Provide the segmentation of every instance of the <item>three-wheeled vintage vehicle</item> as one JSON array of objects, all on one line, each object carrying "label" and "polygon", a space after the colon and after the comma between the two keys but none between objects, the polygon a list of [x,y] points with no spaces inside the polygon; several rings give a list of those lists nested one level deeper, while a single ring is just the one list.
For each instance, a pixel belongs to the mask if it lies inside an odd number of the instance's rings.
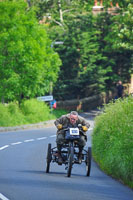
[{"label": "three-wheeled vintage vehicle", "polygon": [[[67,170],[67,177],[69,177],[71,176],[72,168],[74,164],[81,164],[84,162],[86,166],[86,176],[90,176],[91,162],[91,147],[88,147],[88,149],[83,149],[82,154],[82,160],[83,161],[79,162],[78,155],[79,149],[78,144],[77,142],[80,136],[80,134],[84,134],[82,130],[82,126],[79,125],[78,127],[74,128],[69,128],[69,127],[64,129],[66,142],[63,146],[61,151],[61,155],[63,160],[63,164],[65,165],[65,169]],[[58,154],[57,147],[53,147],[53,149],[50,142],[48,145],[48,147],[46,161],[46,173],[49,173],[50,169],[50,163],[58,163]]]}]

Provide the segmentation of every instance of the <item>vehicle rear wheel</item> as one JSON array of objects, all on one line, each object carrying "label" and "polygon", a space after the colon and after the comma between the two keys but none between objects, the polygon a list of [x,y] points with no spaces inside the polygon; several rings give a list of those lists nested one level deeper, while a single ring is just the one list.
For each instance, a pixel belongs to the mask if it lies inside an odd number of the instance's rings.
[{"label": "vehicle rear wheel", "polygon": [[91,164],[91,147],[88,147],[88,149],[86,159],[86,176],[90,176]]},{"label": "vehicle rear wheel", "polygon": [[68,155],[68,164],[67,173],[67,177],[70,177],[71,175],[72,168],[74,155],[74,147],[70,147]]},{"label": "vehicle rear wheel", "polygon": [[47,154],[46,161],[46,173],[49,173],[50,166],[51,158],[52,158],[51,151],[51,143],[49,143],[48,146]]}]

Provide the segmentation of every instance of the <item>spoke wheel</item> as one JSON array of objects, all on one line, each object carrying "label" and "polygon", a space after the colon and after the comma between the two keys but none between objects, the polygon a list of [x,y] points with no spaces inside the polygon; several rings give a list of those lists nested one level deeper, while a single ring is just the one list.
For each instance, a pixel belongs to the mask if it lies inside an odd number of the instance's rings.
[{"label": "spoke wheel", "polygon": [[89,147],[87,152],[86,161],[86,176],[90,176],[91,164],[91,147]]},{"label": "spoke wheel", "polygon": [[46,173],[49,173],[50,166],[51,158],[51,144],[49,142],[48,147],[47,153],[46,164]]}]

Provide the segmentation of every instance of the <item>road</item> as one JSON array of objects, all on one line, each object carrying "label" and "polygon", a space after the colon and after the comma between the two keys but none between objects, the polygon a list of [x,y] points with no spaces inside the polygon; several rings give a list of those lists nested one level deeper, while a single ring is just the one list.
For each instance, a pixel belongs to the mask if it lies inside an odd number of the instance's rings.
[{"label": "road", "polygon": [[[132,190],[113,179],[102,172],[94,162],[92,162],[91,173],[90,177],[85,176],[86,172],[85,165],[74,165],[72,170],[72,174],[70,178],[67,177],[64,165],[60,166],[54,163],[51,164],[50,170],[49,174],[45,173],[46,163],[46,157],[47,147],[48,143],[52,143],[52,147],[55,146],[55,136],[56,130],[54,126],[43,128],[44,129],[23,130],[7,132],[1,132],[0,135],[0,199],[3,200],[70,200],[133,200],[133,194]],[[88,132],[88,139],[87,146],[91,146],[91,134],[93,126],[93,121],[91,118],[91,128]]]}]

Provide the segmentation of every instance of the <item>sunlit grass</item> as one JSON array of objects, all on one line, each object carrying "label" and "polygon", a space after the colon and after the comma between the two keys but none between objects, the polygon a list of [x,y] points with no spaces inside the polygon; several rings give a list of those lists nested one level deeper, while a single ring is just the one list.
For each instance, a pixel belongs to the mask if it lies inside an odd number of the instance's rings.
[{"label": "sunlit grass", "polygon": [[123,100],[117,100],[114,104],[113,102],[105,106],[105,109],[103,113],[95,119],[95,126],[92,137],[92,145],[93,155],[94,159],[98,162],[102,169],[106,171],[109,174],[123,182],[131,187],[133,187],[133,99],[132,97],[128,97]]},{"label": "sunlit grass", "polygon": [[67,113],[66,112],[65,110],[57,110],[59,109],[53,110],[51,111],[49,105],[46,103],[37,101],[36,99],[30,99],[32,100],[27,100],[23,101],[19,106],[17,102],[14,102],[4,105],[0,103],[0,126],[3,127],[15,126],[27,124],[36,123],[46,121],[53,119],[55,119],[63,114]]}]

